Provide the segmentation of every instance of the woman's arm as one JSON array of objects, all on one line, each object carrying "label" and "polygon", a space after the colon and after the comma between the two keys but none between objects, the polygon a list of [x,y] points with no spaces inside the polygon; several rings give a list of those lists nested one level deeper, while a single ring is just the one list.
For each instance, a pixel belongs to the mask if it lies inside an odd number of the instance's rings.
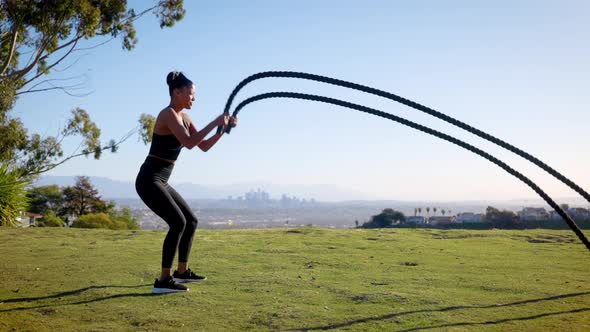
[{"label": "woman's arm", "polygon": [[221,115],[210,123],[200,131],[196,129],[186,114],[185,118],[190,125],[188,132],[182,123],[182,115],[177,114],[174,110],[170,109],[169,111],[164,112],[164,117],[168,127],[183,146],[190,149],[202,143],[205,138],[212,130],[218,126],[227,126],[230,117],[226,115]]},{"label": "woman's arm", "polygon": [[[218,133],[215,134],[209,138],[205,140],[204,140],[198,145],[200,149],[204,152],[206,152],[217,143],[218,140],[222,137],[225,132],[225,125],[223,129],[223,130]],[[233,127],[237,126],[237,118],[231,117],[230,117],[229,121],[229,125]],[[191,124],[191,128],[193,127]]]}]

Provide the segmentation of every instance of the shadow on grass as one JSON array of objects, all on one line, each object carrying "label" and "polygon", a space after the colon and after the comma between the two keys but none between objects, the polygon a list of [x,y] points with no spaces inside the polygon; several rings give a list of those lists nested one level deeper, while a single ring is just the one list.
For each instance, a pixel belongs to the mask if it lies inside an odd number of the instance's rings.
[{"label": "shadow on grass", "polygon": [[[51,295],[39,297],[17,298],[12,299],[0,300],[0,304],[30,302],[51,299],[60,299],[64,297],[78,295],[90,290],[110,288],[126,288],[124,289],[147,287],[153,284],[143,284],[141,285],[126,286],[118,285],[107,285],[91,286],[75,290],[68,291]],[[149,292],[144,292],[140,293],[130,293],[118,294],[78,301],[77,302],[61,303],[24,307],[11,308],[2,310],[0,312],[5,312],[26,310],[69,305],[76,305],[102,301],[119,298],[132,297],[149,297],[162,295],[160,294],[153,294]]]},{"label": "shadow on grass", "polygon": [[[407,315],[421,313],[444,312],[467,309],[480,309],[499,308],[540,302],[589,295],[590,292],[580,292],[578,293],[573,293],[553,296],[549,297],[526,300],[504,304],[482,305],[455,306],[443,308],[418,310],[395,313],[374,317],[361,318],[340,323],[313,327],[306,327],[290,330],[293,331],[328,330],[348,327],[356,324],[386,320]],[[590,308],[582,308],[568,311],[554,312],[546,313],[530,316],[501,319],[495,321],[475,322],[463,322],[411,328],[403,331],[416,331],[421,330],[459,326],[478,325],[487,325],[503,323],[513,321],[518,321],[534,319],[549,316],[564,314],[590,311]]]},{"label": "shadow on grass", "polygon": [[584,312],[590,311],[590,308],[583,308],[579,309],[575,309],[566,311],[552,312],[529,316],[510,318],[502,319],[494,321],[474,322],[465,322],[453,323],[420,327],[410,328],[412,329],[400,330],[405,332],[414,331],[424,330],[429,329],[437,329],[449,327],[465,326],[478,325],[490,325],[497,324],[514,321],[519,321],[530,320],[545,317],[557,315]]}]

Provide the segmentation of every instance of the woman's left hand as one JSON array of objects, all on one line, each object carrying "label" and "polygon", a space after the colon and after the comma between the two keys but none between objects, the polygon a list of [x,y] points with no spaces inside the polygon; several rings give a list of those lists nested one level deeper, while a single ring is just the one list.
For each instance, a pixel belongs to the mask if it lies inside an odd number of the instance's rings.
[{"label": "woman's left hand", "polygon": [[238,117],[235,117],[231,116],[229,122],[230,127],[233,128],[237,126],[238,119],[236,118]]}]

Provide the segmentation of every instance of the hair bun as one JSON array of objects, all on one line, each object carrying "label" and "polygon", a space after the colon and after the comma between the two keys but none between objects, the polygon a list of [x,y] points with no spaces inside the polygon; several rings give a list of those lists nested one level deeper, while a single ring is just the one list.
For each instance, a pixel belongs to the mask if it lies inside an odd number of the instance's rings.
[{"label": "hair bun", "polygon": [[169,87],[169,93],[172,97],[172,93],[174,89],[181,88],[188,86],[193,84],[193,82],[188,79],[182,72],[178,71],[171,71],[167,76],[166,81]]},{"label": "hair bun", "polygon": [[178,77],[179,73],[178,71],[172,71],[167,75],[166,79],[167,85],[169,85],[170,86],[177,77]]}]

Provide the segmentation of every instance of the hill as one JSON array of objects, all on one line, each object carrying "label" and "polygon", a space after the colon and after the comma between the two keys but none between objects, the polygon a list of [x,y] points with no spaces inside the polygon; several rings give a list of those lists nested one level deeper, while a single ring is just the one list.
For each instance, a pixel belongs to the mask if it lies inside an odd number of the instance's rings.
[{"label": "hill", "polygon": [[430,329],[475,330],[590,330],[590,255],[569,231],[534,230],[530,231],[448,231],[423,229],[339,230],[309,228],[258,230],[199,230],[192,251],[192,268],[208,277],[207,281],[190,285],[190,291],[182,294],[150,295],[150,289],[159,267],[163,232],[33,228],[25,229],[0,229],[0,251],[2,255],[0,286],[0,330],[261,330],[327,330],[332,329],[417,331]]}]

